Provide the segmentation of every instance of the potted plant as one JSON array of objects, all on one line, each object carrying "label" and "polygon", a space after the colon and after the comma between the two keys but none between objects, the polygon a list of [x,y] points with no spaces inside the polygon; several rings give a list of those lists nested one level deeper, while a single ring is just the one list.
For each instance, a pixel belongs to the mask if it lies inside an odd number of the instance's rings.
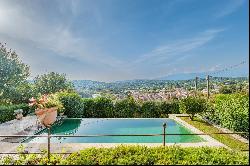
[{"label": "potted plant", "polygon": [[62,104],[59,100],[57,95],[55,94],[52,94],[48,95],[43,95],[37,99],[36,99],[32,97],[29,104],[30,106],[35,108],[35,113],[40,121],[44,126],[49,126],[53,124],[56,120],[57,116],[57,111],[63,109],[63,105]]},{"label": "potted plant", "polygon": [[15,115],[17,120],[21,120],[23,117],[23,113],[22,115],[23,111],[22,109],[16,109],[18,110],[14,110],[14,115]]}]

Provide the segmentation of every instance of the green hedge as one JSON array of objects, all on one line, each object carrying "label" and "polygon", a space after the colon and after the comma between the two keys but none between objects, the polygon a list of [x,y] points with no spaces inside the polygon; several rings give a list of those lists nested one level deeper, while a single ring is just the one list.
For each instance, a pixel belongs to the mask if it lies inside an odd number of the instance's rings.
[{"label": "green hedge", "polygon": [[126,118],[141,117],[140,109],[140,105],[137,103],[136,102],[132,97],[128,97],[130,98],[127,98],[123,100],[118,101],[114,103],[114,112],[115,118]]},{"label": "green hedge", "polygon": [[207,119],[208,119],[221,126],[237,132],[249,132],[249,97],[248,95],[236,94],[219,94],[221,95],[216,95],[212,101],[211,102],[211,110],[205,115]]},{"label": "green hedge", "polygon": [[93,98],[81,98],[77,93],[59,92],[59,100],[63,103],[65,110],[65,115],[71,118],[140,118],[138,117],[145,118],[153,118],[168,117],[168,114],[175,114],[179,113],[179,102],[174,100],[169,102],[157,102],[153,101],[140,103],[136,102],[131,96],[125,99],[116,101],[112,101],[111,99],[103,97]]},{"label": "green hedge", "polygon": [[180,114],[180,105],[179,107],[180,102],[177,100],[173,100],[168,102],[164,101],[166,102],[161,102],[160,109],[161,109],[163,114],[165,115],[166,114]]},{"label": "green hedge", "polygon": [[28,105],[29,104],[19,104],[17,105],[0,105],[0,123],[1,123],[15,119],[14,110],[21,109],[23,109],[23,115],[26,116],[29,112],[30,114],[30,109]]},{"label": "green hedge", "polygon": [[110,117],[110,118],[114,117],[113,110],[113,104],[111,99],[105,98],[98,98],[94,99],[88,98],[83,98],[82,101],[83,109],[83,113],[82,117],[85,118],[105,118]]},{"label": "green hedge", "polygon": [[58,92],[59,99],[62,103],[64,107],[64,114],[68,116],[70,118],[76,118],[84,116],[83,108],[82,99],[79,95],[75,93],[61,92],[59,94]]},{"label": "green hedge", "polygon": [[191,148],[181,148],[176,146],[166,147],[158,147],[134,146],[120,146],[113,148],[89,148],[72,154],[67,157],[63,155],[52,155],[49,163],[46,154],[40,155],[36,155],[32,154],[26,155],[22,154],[16,160],[12,157],[6,157],[0,161],[0,164],[23,165],[57,165],[61,164],[66,165],[237,165],[248,165],[249,162],[248,155],[241,152],[234,152],[224,148],[211,148],[207,147]]}]

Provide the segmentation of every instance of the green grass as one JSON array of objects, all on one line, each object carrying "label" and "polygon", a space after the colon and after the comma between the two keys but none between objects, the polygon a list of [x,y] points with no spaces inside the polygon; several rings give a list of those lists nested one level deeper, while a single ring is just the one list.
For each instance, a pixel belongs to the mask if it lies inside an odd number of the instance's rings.
[{"label": "green grass", "polygon": [[[232,149],[237,150],[247,150],[249,149],[249,145],[240,141],[229,135],[221,135],[215,134],[217,135],[209,135],[212,137],[222,143],[226,145]],[[205,133],[214,133],[221,132],[220,130],[208,123],[199,118],[195,117],[193,121],[191,121],[189,117],[178,117],[185,121],[191,125],[204,132]]]}]

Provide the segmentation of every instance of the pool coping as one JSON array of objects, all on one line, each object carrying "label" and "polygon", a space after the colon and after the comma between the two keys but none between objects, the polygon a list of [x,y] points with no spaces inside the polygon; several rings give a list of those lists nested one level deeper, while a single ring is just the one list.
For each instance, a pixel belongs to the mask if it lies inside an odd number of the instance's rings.
[{"label": "pool coping", "polygon": [[[109,148],[110,147],[115,147],[121,145],[139,145],[151,147],[163,146],[163,143],[51,143],[51,151],[54,152],[58,152],[58,153],[62,152],[62,149],[66,149],[66,152],[74,152],[83,149],[93,147],[100,148],[105,147]],[[211,137],[207,135],[200,135],[198,136],[205,140],[205,142],[183,143],[167,143],[164,145],[169,146],[192,147],[224,147],[230,149],[230,148],[218,141]],[[0,141],[0,146],[9,146],[7,153],[8,152],[16,152],[16,148],[20,145],[24,145],[25,149],[29,151],[30,152],[38,152],[43,149],[47,149],[47,143],[1,143]],[[204,133],[193,126],[184,121],[179,118],[174,114],[170,114],[168,118],[132,118],[135,119],[171,119],[182,125],[188,129],[192,132],[197,134],[202,133]],[[105,119],[132,119],[130,118],[102,118]],[[69,118],[72,119],[83,119],[81,118]],[[94,118],[97,119],[101,119],[99,118]]]}]

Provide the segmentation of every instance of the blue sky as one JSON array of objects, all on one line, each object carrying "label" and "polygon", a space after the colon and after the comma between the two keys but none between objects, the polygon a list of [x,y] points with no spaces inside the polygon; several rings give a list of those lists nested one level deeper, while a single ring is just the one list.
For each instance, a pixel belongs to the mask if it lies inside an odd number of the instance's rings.
[{"label": "blue sky", "polygon": [[[39,74],[52,71],[66,74],[69,79],[87,79],[105,81],[136,79],[153,79],[173,74],[186,73],[213,72],[249,59],[249,0],[243,0],[87,0],[39,0],[33,1],[25,0],[21,2],[17,0],[0,0],[0,42],[6,42],[8,47],[15,49],[21,59],[31,67],[31,78]],[[224,74],[233,76],[248,75],[248,63],[240,67]]]}]

